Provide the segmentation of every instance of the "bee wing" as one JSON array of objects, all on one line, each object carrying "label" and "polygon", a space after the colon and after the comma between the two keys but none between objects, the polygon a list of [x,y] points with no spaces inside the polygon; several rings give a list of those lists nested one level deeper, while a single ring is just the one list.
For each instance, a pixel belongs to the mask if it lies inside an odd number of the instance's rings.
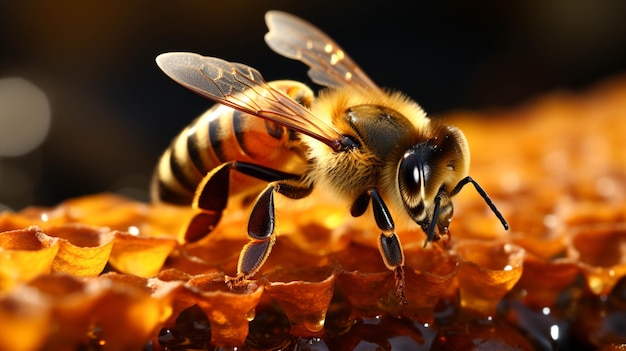
[{"label": "bee wing", "polygon": [[374,92],[381,92],[380,88],[370,79],[333,39],[311,24],[295,16],[279,11],[268,11],[265,17],[269,31],[265,36],[265,41],[271,49],[283,56],[301,61],[310,67],[308,75],[317,84],[330,87],[339,87],[350,85]]},{"label": "bee wing", "polygon": [[343,139],[342,135],[316,117],[308,110],[284,93],[271,87],[264,79],[258,71],[246,65],[230,62],[214,57],[206,57],[193,53],[166,53],[159,55],[156,59],[157,65],[171,78],[180,84],[201,95],[224,105],[274,122],[312,137],[338,150]]}]

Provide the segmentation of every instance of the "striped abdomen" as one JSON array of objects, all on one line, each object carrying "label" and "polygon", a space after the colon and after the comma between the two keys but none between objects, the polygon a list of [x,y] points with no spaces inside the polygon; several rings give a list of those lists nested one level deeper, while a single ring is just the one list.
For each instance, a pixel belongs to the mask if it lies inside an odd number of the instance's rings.
[{"label": "striped abdomen", "polygon": [[[258,164],[288,172],[302,174],[306,169],[306,162],[300,141],[292,131],[257,117],[231,109],[222,105],[217,105],[207,111],[188,126],[176,137],[160,159],[152,183],[152,198],[155,200],[184,205],[191,204],[197,186],[209,171],[225,162],[232,161],[243,161]],[[230,194],[232,195],[249,190],[262,183],[244,175],[233,173]]]}]

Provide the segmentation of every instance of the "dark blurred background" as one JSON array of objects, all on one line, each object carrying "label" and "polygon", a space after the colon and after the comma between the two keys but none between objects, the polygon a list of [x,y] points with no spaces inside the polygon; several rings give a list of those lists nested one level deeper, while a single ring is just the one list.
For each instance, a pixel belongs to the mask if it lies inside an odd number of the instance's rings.
[{"label": "dark blurred background", "polygon": [[264,13],[271,8],[291,12],[310,21],[332,36],[379,85],[402,90],[417,100],[432,116],[458,109],[485,109],[514,107],[548,91],[560,89],[577,90],[626,71],[626,2],[619,0],[558,0],[366,2],[353,0],[283,1],[115,1],[87,2],[75,0],[27,1],[0,1],[0,208],[20,209],[27,205],[52,205],[71,197],[106,191],[119,192],[145,201],[152,168],[172,138],[187,124],[212,103],[175,84],[156,67],[153,59],[160,53],[171,51],[191,51],[249,64],[261,71],[268,80],[289,78],[307,82],[306,66],[275,54],[264,44]]}]

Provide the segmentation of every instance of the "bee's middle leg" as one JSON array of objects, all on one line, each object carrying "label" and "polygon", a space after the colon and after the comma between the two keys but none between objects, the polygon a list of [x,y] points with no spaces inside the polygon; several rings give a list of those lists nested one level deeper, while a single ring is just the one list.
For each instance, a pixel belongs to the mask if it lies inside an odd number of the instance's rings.
[{"label": "bee's middle leg", "polygon": [[228,284],[235,284],[254,275],[262,266],[268,257],[275,240],[275,219],[274,192],[279,193],[291,199],[299,199],[305,197],[310,194],[313,187],[294,180],[281,180],[269,183],[262,193],[256,199],[253,206],[248,224],[247,231],[250,241],[242,250],[239,258],[237,270],[237,276],[233,278],[227,278]]}]

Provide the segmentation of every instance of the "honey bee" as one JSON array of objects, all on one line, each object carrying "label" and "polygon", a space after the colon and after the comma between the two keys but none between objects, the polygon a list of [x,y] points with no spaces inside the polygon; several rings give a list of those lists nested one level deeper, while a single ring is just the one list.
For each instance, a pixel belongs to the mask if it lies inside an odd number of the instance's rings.
[{"label": "honey bee", "polygon": [[379,88],[329,36],[304,20],[284,12],[270,11],[265,17],[269,30],[264,41],[278,54],[301,61],[310,67],[308,74],[312,81],[325,87],[317,96],[304,84],[293,81],[266,82],[258,71],[246,65],[191,53],[165,53],[156,58],[157,65],[173,80],[197,93],[218,103],[181,132],[161,158],[153,182],[153,197],[157,200],[178,204],[190,204],[197,211],[185,229],[185,241],[196,241],[206,236],[218,223],[231,195],[255,191],[251,179],[263,181],[263,187],[253,202],[247,229],[250,241],[242,248],[235,277],[227,277],[228,284],[236,284],[253,276],[265,262],[275,241],[275,216],[274,197],[276,193],[291,199],[301,199],[310,194],[315,187],[347,203],[354,218],[363,215],[371,204],[374,222],[380,231],[378,246],[385,266],[396,273],[396,292],[401,304],[404,300],[404,253],[395,229],[395,220],[402,220],[412,226],[419,226],[426,236],[425,243],[447,237],[453,212],[452,198],[468,183],[472,184],[506,229],[508,224],[483,189],[468,175],[470,158],[468,144],[461,130],[429,118],[418,104],[404,94]]}]

